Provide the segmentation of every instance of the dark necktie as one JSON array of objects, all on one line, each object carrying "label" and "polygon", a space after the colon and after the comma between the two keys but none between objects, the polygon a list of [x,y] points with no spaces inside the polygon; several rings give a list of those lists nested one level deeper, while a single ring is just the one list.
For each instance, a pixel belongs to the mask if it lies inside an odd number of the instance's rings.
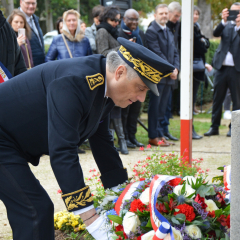
[{"label": "dark necktie", "polygon": [[167,32],[165,27],[163,30],[165,38],[167,39]]}]

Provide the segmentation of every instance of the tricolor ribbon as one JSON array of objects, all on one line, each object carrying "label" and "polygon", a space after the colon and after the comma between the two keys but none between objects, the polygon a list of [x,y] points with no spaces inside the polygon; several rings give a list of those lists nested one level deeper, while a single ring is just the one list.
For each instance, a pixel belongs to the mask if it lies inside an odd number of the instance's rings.
[{"label": "tricolor ribbon", "polygon": [[0,83],[2,83],[10,79],[11,77],[12,79],[12,75],[11,74],[5,66],[0,62]]},{"label": "tricolor ribbon", "polygon": [[126,187],[122,193],[119,197],[115,205],[115,210],[117,213],[119,215],[122,208],[123,204],[126,200],[130,200],[132,198],[133,194],[140,186],[144,184],[144,181],[137,181],[139,182],[135,182],[128,185]]},{"label": "tricolor ribbon", "polygon": [[231,165],[227,165],[229,166],[225,166],[224,169],[224,178],[223,178],[225,189],[229,194],[225,197],[228,198],[230,201],[230,197],[231,183]]},{"label": "tricolor ribbon", "polygon": [[154,229],[155,233],[153,240],[162,240],[166,237],[169,232],[172,240],[174,240],[174,238],[171,226],[167,219],[164,217],[162,215],[156,208],[157,198],[160,191],[164,184],[173,179],[177,177],[163,175],[156,175],[153,179],[150,186],[150,217],[153,229]]}]

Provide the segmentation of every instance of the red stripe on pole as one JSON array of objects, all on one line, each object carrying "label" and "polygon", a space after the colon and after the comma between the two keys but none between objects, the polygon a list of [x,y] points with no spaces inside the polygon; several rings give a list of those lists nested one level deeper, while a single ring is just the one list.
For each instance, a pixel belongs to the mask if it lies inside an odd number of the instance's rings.
[{"label": "red stripe on pole", "polygon": [[181,155],[182,156],[188,159],[190,165],[191,163],[192,165],[192,119],[188,120],[181,120]]}]

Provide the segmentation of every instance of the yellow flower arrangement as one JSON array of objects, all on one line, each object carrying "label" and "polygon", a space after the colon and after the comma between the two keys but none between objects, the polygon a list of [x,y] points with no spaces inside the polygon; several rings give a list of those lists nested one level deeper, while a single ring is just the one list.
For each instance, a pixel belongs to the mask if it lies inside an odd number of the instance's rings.
[{"label": "yellow flower arrangement", "polygon": [[68,212],[65,210],[63,211],[61,211],[54,214],[54,226],[56,230],[59,230],[71,232],[77,232],[85,230],[86,227],[79,215],[75,215],[72,213]]}]

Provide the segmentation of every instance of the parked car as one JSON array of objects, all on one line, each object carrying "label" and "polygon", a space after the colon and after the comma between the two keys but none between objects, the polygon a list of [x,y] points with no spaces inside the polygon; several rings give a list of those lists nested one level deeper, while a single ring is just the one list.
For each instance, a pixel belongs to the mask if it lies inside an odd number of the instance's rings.
[{"label": "parked car", "polygon": [[45,45],[50,45],[52,42],[54,37],[58,35],[58,34],[57,30],[53,30],[53,31],[47,33],[43,36],[44,44]]}]

